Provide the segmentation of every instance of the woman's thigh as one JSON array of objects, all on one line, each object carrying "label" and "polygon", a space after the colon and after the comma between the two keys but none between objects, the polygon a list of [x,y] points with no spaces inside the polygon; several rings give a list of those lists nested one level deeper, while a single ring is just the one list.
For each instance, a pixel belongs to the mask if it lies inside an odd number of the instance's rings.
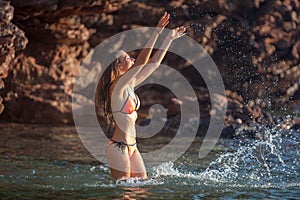
[{"label": "woman's thigh", "polygon": [[138,149],[136,148],[134,152],[130,158],[131,168],[131,177],[140,177],[146,179],[147,177],[147,175],[144,163],[141,155]]},{"label": "woman's thigh", "polygon": [[118,147],[114,144],[109,144],[107,147],[106,153],[108,162],[110,167],[110,171],[113,178],[117,179],[124,178],[129,178],[130,176],[131,165],[130,164],[130,159],[128,153],[128,149],[125,147]]}]

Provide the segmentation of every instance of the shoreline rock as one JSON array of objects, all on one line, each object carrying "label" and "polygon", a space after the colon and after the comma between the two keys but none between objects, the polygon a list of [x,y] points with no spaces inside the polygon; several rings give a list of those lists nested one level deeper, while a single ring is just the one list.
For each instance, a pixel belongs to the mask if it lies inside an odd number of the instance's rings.
[{"label": "shoreline rock", "polygon": [[[25,48],[28,42],[24,32],[11,22],[13,18],[14,12],[14,8],[10,4],[10,2],[0,0],[0,56],[0,90],[5,87],[4,79],[6,79],[10,70],[11,70],[9,64],[14,59],[16,50],[17,52]],[[5,106],[3,102],[3,95],[1,92],[0,99],[0,115],[4,110]]]},{"label": "shoreline rock", "polygon": [[[0,114],[3,109],[3,103],[6,107],[1,115],[1,120],[31,123],[73,124],[71,96],[73,92],[72,87],[81,62],[95,46],[107,38],[122,31],[141,26],[153,26],[161,14],[165,10],[171,14],[170,28],[180,25],[184,25],[188,27],[189,36],[198,41],[215,61],[223,78],[226,89],[226,97],[216,97],[221,109],[225,101],[228,103],[225,127],[253,124],[272,123],[275,117],[263,111],[268,110],[285,108],[290,109],[300,104],[300,90],[299,39],[296,34],[300,31],[299,19],[300,7],[299,2],[294,0],[274,1],[256,0],[252,2],[217,0],[200,2],[196,1],[184,1],[156,2],[146,1],[140,2],[123,0],[116,3],[108,1],[76,1],[68,2],[53,0],[48,1],[26,0],[14,0],[9,3],[1,0],[0,18],[1,29],[5,29],[0,38],[1,51],[5,56],[0,56],[0,94]],[[175,55],[168,55],[167,64],[179,71],[186,77],[197,90],[198,100],[200,104],[202,131],[206,129],[209,121],[209,117],[214,111],[210,111],[210,99],[204,80],[193,71],[193,67]],[[168,94],[160,97],[164,106],[168,109],[168,114],[173,117],[176,123],[180,102]],[[83,82],[82,90],[83,94],[75,93],[79,99],[85,99],[84,90],[90,90],[89,83]],[[145,106],[151,106],[150,99],[146,99],[147,90],[139,93],[145,98]],[[143,117],[147,115],[146,108],[140,116]],[[101,69],[100,65],[93,73],[98,73]],[[88,65],[85,70],[91,70]],[[26,32],[21,31],[17,26]],[[26,48],[16,53],[14,52]],[[13,9],[15,13],[13,18]]]}]

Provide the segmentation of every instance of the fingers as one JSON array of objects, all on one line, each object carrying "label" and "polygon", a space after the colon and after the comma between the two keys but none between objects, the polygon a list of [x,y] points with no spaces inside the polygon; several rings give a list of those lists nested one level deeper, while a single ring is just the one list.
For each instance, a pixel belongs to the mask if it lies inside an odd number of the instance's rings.
[{"label": "fingers", "polygon": [[179,27],[178,27],[174,29],[175,33],[174,37],[172,38],[175,39],[187,34],[185,31],[186,31],[186,27],[185,26],[181,26]]},{"label": "fingers", "polygon": [[157,25],[158,27],[162,28],[166,27],[166,26],[169,22],[170,16],[171,15],[166,12],[165,11],[162,17],[161,17]]},{"label": "fingers", "polygon": [[164,12],[164,14],[161,19],[162,21],[161,25],[163,26],[161,27],[165,27],[169,22],[170,14],[169,14],[166,12]]},{"label": "fingers", "polygon": [[176,30],[179,34],[185,34],[186,28],[185,26],[179,26],[181,27],[177,27]]},{"label": "fingers", "polygon": [[168,25],[169,24],[169,20],[167,20],[162,23],[162,27],[164,27]]},{"label": "fingers", "polygon": [[163,17],[166,17],[168,14],[165,10]]},{"label": "fingers", "polygon": [[173,30],[169,32],[168,37],[171,41],[172,39],[172,41],[185,35],[186,35],[188,34],[184,31],[186,31],[186,27],[184,26],[179,26],[181,27],[177,27],[173,29]]},{"label": "fingers", "polygon": [[[166,12],[164,12],[164,13],[160,20],[159,19],[159,24],[158,22],[157,27],[161,28],[165,28],[169,23],[170,18],[170,14],[169,14]],[[186,27],[184,26],[179,26],[181,27],[177,27],[175,30],[179,35],[183,35],[187,33],[184,32],[186,31]]]},{"label": "fingers", "polygon": [[164,16],[163,14],[162,19],[169,18],[170,14],[169,14],[166,12],[164,12]]}]

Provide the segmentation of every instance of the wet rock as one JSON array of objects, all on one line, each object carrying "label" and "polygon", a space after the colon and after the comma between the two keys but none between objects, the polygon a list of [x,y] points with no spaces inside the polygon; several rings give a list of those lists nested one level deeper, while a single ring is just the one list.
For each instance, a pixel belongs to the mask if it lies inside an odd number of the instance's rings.
[{"label": "wet rock", "polygon": [[[9,65],[11,61],[15,56],[15,52],[19,50],[24,49],[28,41],[26,37],[24,32],[12,23],[10,22],[13,18],[13,14],[14,10],[13,8],[8,1],[3,1],[1,0],[0,3],[0,89],[3,89],[5,86],[3,79],[7,78],[9,69]],[[1,90],[0,103],[0,115],[3,111],[4,109],[2,92]]]},{"label": "wet rock", "polygon": [[[25,31],[30,43],[24,51],[16,55],[9,66],[0,70],[4,76],[8,76],[6,82],[6,86],[3,91],[3,99],[7,102],[8,110],[3,114],[2,119],[23,122],[42,122],[51,121],[59,123],[72,123],[71,97],[74,81],[83,58],[85,58],[91,49],[89,41],[97,29],[102,29],[105,22],[107,27],[112,25],[112,19],[110,14],[120,9],[128,1],[121,1],[117,2],[92,0],[93,1],[62,1],[52,0],[48,1],[24,0],[13,1],[10,2],[14,7],[15,11],[14,22]],[[9,37],[1,38],[0,43],[6,43],[9,45],[18,39],[12,33]],[[21,104],[28,105],[18,109],[15,105],[18,102],[22,102]],[[37,111],[33,112],[33,107],[28,104],[37,105]],[[13,17],[3,17],[4,21],[8,18],[9,20]],[[83,89],[88,90],[89,86],[85,85]],[[20,46],[22,41],[15,43]],[[7,67],[13,67],[7,72]],[[33,93],[29,92],[31,89]]]},{"label": "wet rock", "polygon": [[298,130],[299,132],[300,128],[300,119],[299,117],[289,116],[288,117],[284,117],[280,123],[280,128],[284,130],[289,130],[293,129],[294,130]]},{"label": "wet rock", "polygon": [[[189,36],[198,41],[211,56],[217,65],[222,76],[226,90],[226,98],[220,96],[215,99],[220,103],[215,109],[223,109],[224,103],[227,102],[227,115],[225,121],[225,126],[239,127],[244,124],[263,123],[272,123],[272,117],[262,110],[279,108],[289,105],[291,99],[294,105],[299,104],[299,82],[300,78],[299,57],[299,23],[300,3],[295,0],[282,0],[269,1],[261,0],[249,1],[227,0],[193,1],[123,1],[62,1],[12,0],[11,3],[15,9],[14,23],[24,31],[30,42],[25,50],[14,55],[14,51],[23,48],[26,43],[23,33],[14,25],[10,24],[13,9],[7,2],[2,4],[0,11],[1,27],[8,26],[0,37],[1,55],[0,79],[5,78],[5,87],[2,91],[0,102],[5,101],[9,110],[1,117],[7,120],[35,122],[45,122],[51,120],[58,122],[71,122],[71,116],[70,97],[74,80],[77,74],[80,63],[92,48],[107,38],[121,31],[137,27],[155,25],[159,16],[166,10],[171,14],[170,28],[180,25],[187,25]],[[209,117],[217,110],[210,110],[211,100],[204,81],[197,74],[187,62],[178,62],[178,56],[170,55],[168,61],[168,65],[172,65],[188,79],[196,89],[201,115],[200,121],[209,121]],[[150,91],[140,91],[141,99],[145,108],[139,113],[147,119],[147,108],[154,103],[162,104],[175,119],[180,113],[180,103],[170,94],[155,88],[157,93],[149,96]],[[85,94],[90,92],[90,83],[82,80],[82,87],[80,92],[75,90],[75,95],[85,98]],[[34,114],[30,102],[37,105],[42,110],[40,115]],[[4,83],[0,81],[0,87],[4,87]],[[0,112],[4,106],[0,103]],[[95,70],[95,74],[100,72]],[[15,105],[25,105],[21,107]]]},{"label": "wet rock", "polygon": [[[5,98],[7,108],[3,114],[3,118],[8,118],[14,121],[30,123],[58,124],[65,123],[71,123],[73,119],[69,114],[69,110],[71,109],[71,97],[63,92],[64,87],[51,84],[44,83],[42,84],[22,84],[10,91]],[[22,104],[18,103],[22,101]],[[67,104],[64,102],[70,102]]]}]

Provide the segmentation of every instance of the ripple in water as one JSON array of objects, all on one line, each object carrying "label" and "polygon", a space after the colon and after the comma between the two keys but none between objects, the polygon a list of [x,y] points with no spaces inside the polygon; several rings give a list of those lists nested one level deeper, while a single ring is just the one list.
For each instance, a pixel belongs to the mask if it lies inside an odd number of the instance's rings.
[{"label": "ripple in water", "polygon": [[[209,161],[208,167],[196,167],[204,161],[197,158],[197,153],[185,155],[180,161],[163,163],[161,165],[148,169],[149,176],[149,180],[142,180],[135,178],[122,181],[116,181],[111,178],[108,166],[104,165],[95,166],[69,163],[60,161],[36,161],[26,157],[20,160],[11,161],[2,159],[3,161],[2,165],[7,169],[0,174],[0,181],[8,187],[26,188],[35,189],[46,188],[54,191],[92,189],[96,188],[111,189],[123,187],[131,187],[156,186],[159,188],[165,188],[176,191],[183,187],[186,190],[185,186],[195,186],[200,189],[204,187],[214,190],[218,187],[223,188],[226,186],[250,188],[299,188],[300,179],[299,174],[300,169],[299,156],[299,132],[294,132],[285,134],[280,130],[274,130],[273,129],[259,129],[263,139],[258,140],[242,139],[238,145],[232,145],[234,140],[225,141],[225,146],[230,147],[228,151],[214,156],[213,161]],[[194,162],[187,164],[192,158]]]}]

